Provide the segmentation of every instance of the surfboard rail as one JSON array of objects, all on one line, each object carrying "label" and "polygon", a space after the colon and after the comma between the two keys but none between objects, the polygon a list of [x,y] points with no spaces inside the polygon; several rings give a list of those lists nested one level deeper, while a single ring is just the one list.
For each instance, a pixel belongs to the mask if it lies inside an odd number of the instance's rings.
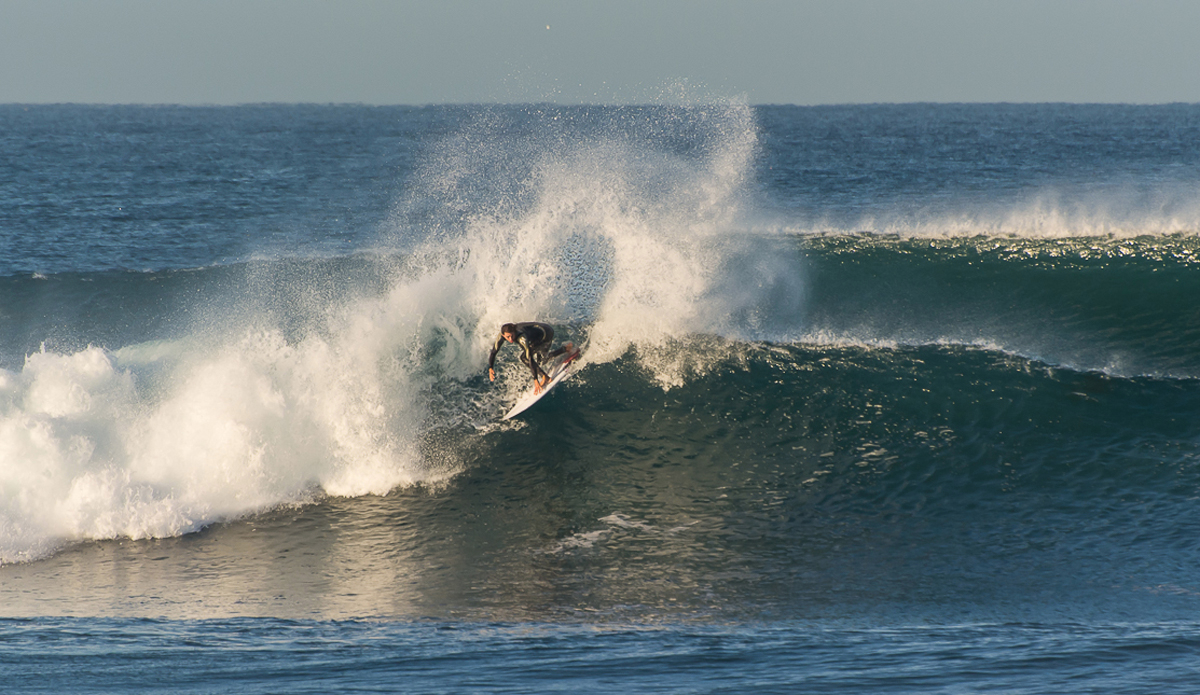
[{"label": "surfboard rail", "polygon": [[582,353],[582,347],[575,347],[572,351],[554,359],[549,369],[545,371],[550,380],[539,393],[534,393],[532,386],[501,419],[508,420],[520,414],[531,407],[548,393],[559,383],[571,375],[575,370],[573,364]]}]

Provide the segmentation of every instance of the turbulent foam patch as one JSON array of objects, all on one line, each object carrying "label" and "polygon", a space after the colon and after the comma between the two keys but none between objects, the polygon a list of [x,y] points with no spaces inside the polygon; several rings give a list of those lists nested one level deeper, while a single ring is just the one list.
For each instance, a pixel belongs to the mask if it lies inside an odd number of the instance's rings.
[{"label": "turbulent foam patch", "polygon": [[319,491],[335,495],[381,494],[421,475],[412,444],[412,404],[405,402],[404,389],[384,386],[369,345],[360,351],[344,340],[332,343],[315,337],[290,345],[275,331],[254,331],[232,342],[172,351],[134,349],[110,353],[94,347],[74,354],[37,353],[29,357],[21,373],[4,373],[0,410],[0,563],[33,559],[67,540],[120,537],[165,537],[193,531],[220,519],[235,517],[282,503],[300,501]]}]

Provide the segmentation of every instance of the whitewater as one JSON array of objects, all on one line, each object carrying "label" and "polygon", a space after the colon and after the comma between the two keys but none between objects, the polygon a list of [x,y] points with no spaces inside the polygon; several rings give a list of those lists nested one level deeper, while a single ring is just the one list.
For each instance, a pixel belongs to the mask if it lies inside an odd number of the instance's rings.
[{"label": "whitewater", "polygon": [[[1022,692],[1173,692],[1195,673],[1200,475],[1200,113],[1196,106],[890,105],[799,108],[702,99],[692,104],[636,107],[480,106],[409,107],[305,106],[186,107],[0,106],[0,200],[0,635],[0,671],[23,693],[45,684],[80,692],[158,692],[179,672],[182,691],[391,689],[402,678],[419,690],[597,687],[627,691],[717,691],[761,677],[765,691]],[[513,351],[501,352],[496,383],[487,381],[486,355],[504,321],[551,322],[559,339],[587,345],[579,372],[518,420],[498,420],[529,383]],[[163,645],[198,644],[197,661]],[[44,681],[21,668],[36,653]],[[475,667],[499,675],[462,681]]]}]

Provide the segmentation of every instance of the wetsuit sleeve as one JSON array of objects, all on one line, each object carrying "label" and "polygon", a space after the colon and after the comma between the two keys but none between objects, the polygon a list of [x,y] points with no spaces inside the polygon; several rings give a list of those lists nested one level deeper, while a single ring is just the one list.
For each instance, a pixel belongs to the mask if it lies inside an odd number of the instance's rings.
[{"label": "wetsuit sleeve", "polygon": [[504,335],[501,333],[495,342],[489,356],[488,363],[488,368],[493,370],[496,356],[499,350],[503,345],[505,341]]}]

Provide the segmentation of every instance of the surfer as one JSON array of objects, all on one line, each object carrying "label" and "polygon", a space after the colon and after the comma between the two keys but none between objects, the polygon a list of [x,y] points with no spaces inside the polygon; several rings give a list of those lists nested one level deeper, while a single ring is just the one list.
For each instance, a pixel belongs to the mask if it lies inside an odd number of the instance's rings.
[{"label": "surfer", "polygon": [[574,344],[568,342],[554,351],[550,351],[554,335],[552,327],[547,324],[538,322],[523,322],[521,323],[506,323],[501,326],[500,335],[496,340],[489,356],[489,377],[491,381],[495,380],[494,366],[496,355],[505,342],[518,344],[523,350],[521,357],[522,362],[530,368],[534,379],[534,393],[539,394],[545,384],[551,379],[540,366],[546,360],[562,354],[572,349]]}]

